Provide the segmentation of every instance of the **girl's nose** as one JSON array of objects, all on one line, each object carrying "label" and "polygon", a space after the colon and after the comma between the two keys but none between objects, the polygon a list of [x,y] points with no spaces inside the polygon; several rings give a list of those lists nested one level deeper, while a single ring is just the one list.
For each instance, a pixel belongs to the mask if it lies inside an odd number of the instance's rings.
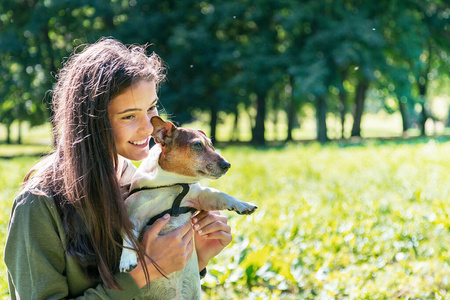
[{"label": "girl's nose", "polygon": [[150,121],[150,120],[152,116],[147,116],[145,119],[144,117],[141,123],[140,130],[145,133],[150,135],[153,131],[153,127]]}]

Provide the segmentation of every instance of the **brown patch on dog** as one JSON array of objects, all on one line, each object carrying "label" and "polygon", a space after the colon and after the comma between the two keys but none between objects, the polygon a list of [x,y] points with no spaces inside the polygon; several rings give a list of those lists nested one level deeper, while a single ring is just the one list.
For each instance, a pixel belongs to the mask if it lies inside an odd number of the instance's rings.
[{"label": "brown patch on dog", "polygon": [[178,131],[170,142],[165,144],[162,148],[162,152],[159,159],[159,163],[162,169],[166,171],[192,177],[196,177],[195,167],[193,161],[192,154],[189,148],[187,141],[180,141],[180,135]]},{"label": "brown patch on dog", "polygon": [[178,128],[170,122],[164,122],[160,117],[153,117],[151,121],[154,128],[152,135],[157,143],[160,143],[162,147],[162,152],[159,159],[159,163],[162,169],[171,172],[192,177],[204,177],[217,178],[226,173],[230,165],[222,156],[215,151],[210,141],[203,131],[186,128]]}]

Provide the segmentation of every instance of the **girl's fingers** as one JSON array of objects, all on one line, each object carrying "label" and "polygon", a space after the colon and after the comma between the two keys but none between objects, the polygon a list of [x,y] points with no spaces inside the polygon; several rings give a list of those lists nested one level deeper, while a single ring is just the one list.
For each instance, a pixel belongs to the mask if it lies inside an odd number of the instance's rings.
[{"label": "girl's fingers", "polygon": [[231,233],[231,228],[229,225],[222,222],[214,222],[201,227],[196,227],[194,224],[194,230],[199,234],[203,236],[206,235],[211,235],[212,233],[219,232]]},{"label": "girl's fingers", "polygon": [[228,224],[228,218],[219,214],[218,212],[202,212],[195,216],[192,220],[194,226],[194,230],[201,235],[210,234],[217,231],[223,231],[227,233],[231,233],[231,228]]},{"label": "girl's fingers", "polygon": [[169,214],[165,214],[164,216],[156,220],[155,223],[150,226],[149,227],[146,232],[146,234],[149,234],[153,236],[157,236],[170,219],[170,215]]}]

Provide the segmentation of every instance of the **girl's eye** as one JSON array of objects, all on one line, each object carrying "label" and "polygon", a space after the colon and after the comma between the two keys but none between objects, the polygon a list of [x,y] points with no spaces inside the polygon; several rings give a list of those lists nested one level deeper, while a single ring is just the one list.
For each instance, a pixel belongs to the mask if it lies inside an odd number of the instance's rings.
[{"label": "girl's eye", "polygon": [[129,116],[125,116],[121,119],[127,120],[130,120],[134,118],[134,115],[127,115]]},{"label": "girl's eye", "polygon": [[158,105],[153,105],[155,106],[152,106],[149,108],[147,112],[152,112],[158,109]]}]

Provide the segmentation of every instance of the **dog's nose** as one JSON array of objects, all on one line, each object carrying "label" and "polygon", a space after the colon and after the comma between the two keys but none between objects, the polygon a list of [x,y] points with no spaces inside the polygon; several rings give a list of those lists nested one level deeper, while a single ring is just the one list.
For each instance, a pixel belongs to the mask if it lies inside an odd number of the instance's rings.
[{"label": "dog's nose", "polygon": [[220,164],[220,168],[223,170],[228,170],[231,166],[231,164],[230,163],[226,161],[222,161]]}]

